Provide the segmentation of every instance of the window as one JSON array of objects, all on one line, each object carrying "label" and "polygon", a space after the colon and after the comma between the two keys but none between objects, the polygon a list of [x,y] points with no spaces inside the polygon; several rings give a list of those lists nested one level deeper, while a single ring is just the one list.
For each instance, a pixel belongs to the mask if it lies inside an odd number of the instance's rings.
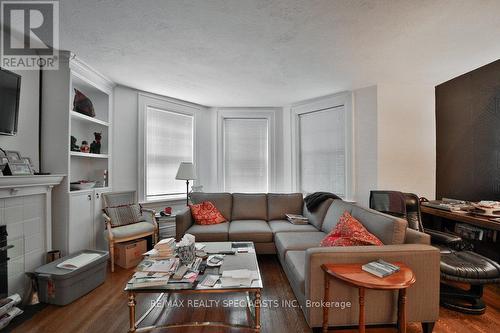
[{"label": "window", "polygon": [[223,118],[222,123],[223,139],[223,190],[229,192],[269,192],[269,120],[265,118]]},{"label": "window", "polygon": [[145,197],[147,201],[155,200],[181,198],[186,196],[185,181],[175,179],[180,162],[193,162],[194,152],[194,116],[153,107],[146,107],[145,128]]},{"label": "window", "polygon": [[346,118],[344,105],[331,108],[302,113],[298,115],[299,145],[299,182],[300,190],[305,193],[320,191],[332,192],[342,197],[346,197]]}]

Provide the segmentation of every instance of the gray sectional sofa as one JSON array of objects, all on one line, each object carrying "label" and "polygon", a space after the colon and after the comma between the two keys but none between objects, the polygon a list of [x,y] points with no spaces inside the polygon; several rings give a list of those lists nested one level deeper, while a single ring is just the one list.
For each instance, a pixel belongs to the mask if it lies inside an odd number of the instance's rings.
[{"label": "gray sectional sofa", "polygon": [[[310,327],[319,327],[322,323],[322,308],[319,303],[323,299],[324,285],[324,276],[320,266],[325,263],[364,263],[381,258],[390,261],[400,261],[411,267],[416,276],[416,282],[408,291],[407,311],[409,322],[422,322],[427,329],[439,316],[439,266],[440,257],[439,250],[429,245],[431,240],[428,235],[407,228],[406,220],[383,214],[373,210],[339,200],[326,200],[313,212],[308,211],[301,193],[285,194],[193,193],[191,198],[194,204],[209,200],[217,207],[228,222],[216,225],[195,225],[189,210],[176,216],[176,235],[179,240],[186,232],[195,235],[197,241],[253,241],[258,254],[276,254],[285,272]],[[384,246],[331,247],[327,248],[319,247],[319,243],[336,225],[339,218],[346,210],[383,242]],[[330,307],[329,322],[330,326],[355,326],[358,321],[357,290],[340,282],[331,281],[331,299],[337,301],[338,306]],[[397,293],[368,290],[366,294],[366,324],[388,324],[397,322]],[[302,214],[309,218],[310,225],[294,225],[286,221],[286,213]]]}]

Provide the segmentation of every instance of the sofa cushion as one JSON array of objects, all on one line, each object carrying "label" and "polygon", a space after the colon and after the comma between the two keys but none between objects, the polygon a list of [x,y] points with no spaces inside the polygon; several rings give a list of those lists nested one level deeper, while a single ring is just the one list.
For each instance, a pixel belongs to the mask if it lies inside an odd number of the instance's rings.
[{"label": "sofa cushion", "polygon": [[232,203],[232,195],[229,193],[212,193],[196,192],[191,193],[191,200],[194,204],[198,204],[207,201],[211,201],[224,217],[227,221],[231,221]]},{"label": "sofa cushion", "polygon": [[393,245],[404,244],[406,236],[406,231],[408,222],[404,219],[381,213],[377,211],[367,208],[365,208],[355,205],[352,210],[351,215],[363,224],[368,231],[373,234],[385,244],[388,245]]},{"label": "sofa cushion", "polygon": [[285,264],[287,267],[290,274],[289,278],[291,284],[295,285],[304,295],[305,293],[305,257],[306,259],[305,251],[287,251],[285,258]]},{"label": "sofa cushion", "polygon": [[[111,228],[111,231],[115,240],[126,238],[144,233],[153,232],[155,228],[153,224],[149,222],[139,222],[117,227]],[[108,230],[104,230],[104,235],[107,240],[108,237]]]},{"label": "sofa cushion", "polygon": [[382,246],[383,244],[377,237],[367,231],[365,227],[357,220],[351,216],[348,212],[344,212],[335,228],[321,241],[320,246],[324,247],[345,246],[364,246],[371,245]]},{"label": "sofa cushion", "polygon": [[221,223],[226,222],[225,218],[215,206],[214,204],[209,201],[205,201],[198,204],[194,204],[190,205],[191,213],[194,219],[196,224],[203,225],[208,225]]},{"label": "sofa cushion", "polygon": [[295,214],[302,215],[303,211],[303,197],[302,193],[281,194],[277,194],[269,193],[267,196],[267,200],[268,220],[281,220],[286,219],[286,214]]},{"label": "sofa cushion", "polygon": [[228,241],[229,222],[224,223],[215,224],[209,225],[199,225],[195,224],[190,227],[186,232],[191,234],[195,236],[195,240],[200,242],[219,241]]},{"label": "sofa cushion", "polygon": [[[353,204],[340,200],[334,200],[330,206],[327,211],[322,225],[321,230],[327,233],[331,232],[335,227],[339,221],[340,217],[346,212],[351,213]],[[364,221],[359,221],[362,223]]]},{"label": "sofa cushion", "polygon": [[313,225],[319,230],[322,226],[323,222],[328,209],[333,201],[333,199],[327,199],[322,203],[312,212],[308,210],[306,205],[304,202],[303,209],[303,215],[309,219],[309,223]]},{"label": "sofa cushion", "polygon": [[398,218],[367,208],[362,207],[354,204],[339,200],[334,200],[327,212],[321,230],[325,232],[330,232],[337,224],[341,215],[346,211],[363,224],[364,227],[386,245],[392,245],[403,244],[405,240],[407,221],[403,219]]},{"label": "sofa cushion", "polygon": [[259,243],[272,242],[273,238],[273,234],[267,222],[262,220],[234,220],[230,222],[229,231],[229,240],[234,241],[251,241]]},{"label": "sofa cushion", "polygon": [[233,198],[232,214],[231,216],[232,220],[262,220],[267,221],[267,198],[266,194],[248,194],[234,193]]},{"label": "sofa cushion", "polygon": [[278,233],[279,232],[303,232],[318,231],[314,226],[310,224],[304,225],[295,225],[291,223],[287,220],[275,220],[269,222],[269,226],[274,234]]},{"label": "sofa cushion", "polygon": [[275,244],[280,260],[284,260],[287,251],[302,251],[308,249],[308,248],[319,247],[319,244],[326,235],[326,233],[319,231],[314,232],[306,232],[302,233],[294,232],[281,232],[274,235]]}]

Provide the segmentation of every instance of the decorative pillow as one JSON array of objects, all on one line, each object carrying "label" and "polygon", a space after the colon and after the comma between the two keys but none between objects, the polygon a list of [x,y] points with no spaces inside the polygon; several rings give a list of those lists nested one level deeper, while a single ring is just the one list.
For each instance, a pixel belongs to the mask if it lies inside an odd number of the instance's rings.
[{"label": "decorative pillow", "polygon": [[191,213],[194,219],[196,224],[203,225],[208,225],[217,224],[227,221],[211,201],[205,201],[203,203],[190,205]]},{"label": "decorative pillow", "polygon": [[324,247],[343,246],[358,246],[373,245],[380,246],[384,244],[375,236],[366,230],[366,228],[346,211],[345,211],[339,219],[339,221],[335,228],[321,241],[320,246]]},{"label": "decorative pillow", "polygon": [[133,204],[129,205],[125,205],[113,207],[108,207],[105,209],[107,214],[110,218],[112,227],[117,227],[144,221],[144,219],[142,216],[141,208],[139,204]]},{"label": "decorative pillow", "polygon": [[73,111],[75,111],[91,117],[95,117],[95,113],[93,105],[90,99],[80,91],[76,89],[74,89],[75,91],[75,95],[73,103]]}]

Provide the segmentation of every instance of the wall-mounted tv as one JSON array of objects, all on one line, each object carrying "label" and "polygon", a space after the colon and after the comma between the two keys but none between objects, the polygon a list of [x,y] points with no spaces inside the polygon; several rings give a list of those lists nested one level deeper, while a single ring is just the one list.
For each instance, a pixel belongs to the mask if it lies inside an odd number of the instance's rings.
[{"label": "wall-mounted tv", "polygon": [[21,76],[6,70],[0,68],[0,135],[14,135],[17,133],[19,109],[20,92],[21,80]]}]

